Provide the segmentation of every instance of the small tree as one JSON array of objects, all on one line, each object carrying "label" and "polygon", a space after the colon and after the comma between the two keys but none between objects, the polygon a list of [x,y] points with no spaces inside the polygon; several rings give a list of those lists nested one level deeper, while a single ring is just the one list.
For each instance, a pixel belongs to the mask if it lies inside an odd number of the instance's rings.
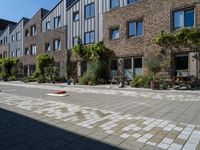
[{"label": "small tree", "polygon": [[159,55],[150,55],[150,56],[147,60],[147,67],[153,74],[153,80],[156,80],[156,75],[161,69],[161,63],[160,65],[161,62],[159,57],[157,56]]}]

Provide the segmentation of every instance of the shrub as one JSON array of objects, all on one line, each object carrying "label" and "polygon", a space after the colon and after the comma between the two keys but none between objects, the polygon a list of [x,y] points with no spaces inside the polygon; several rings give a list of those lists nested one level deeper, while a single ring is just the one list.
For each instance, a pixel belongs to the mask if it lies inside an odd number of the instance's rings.
[{"label": "shrub", "polygon": [[17,80],[15,76],[11,76],[7,79],[10,81],[16,81]]},{"label": "shrub", "polygon": [[151,76],[136,76],[138,77],[134,77],[131,83],[132,88],[133,87],[148,88],[149,88],[150,84],[150,80],[151,81],[153,77]]},{"label": "shrub", "polygon": [[79,80],[79,84],[82,85],[88,85],[90,80],[89,81],[89,77],[87,73],[85,73]]},{"label": "shrub", "polygon": [[161,78],[159,79],[160,83],[160,88],[161,90],[165,90],[168,89],[168,84],[164,78]]},{"label": "shrub", "polygon": [[26,83],[29,82],[36,82],[36,78],[35,80],[34,76],[29,76],[31,77],[24,77],[22,78],[22,82]]}]

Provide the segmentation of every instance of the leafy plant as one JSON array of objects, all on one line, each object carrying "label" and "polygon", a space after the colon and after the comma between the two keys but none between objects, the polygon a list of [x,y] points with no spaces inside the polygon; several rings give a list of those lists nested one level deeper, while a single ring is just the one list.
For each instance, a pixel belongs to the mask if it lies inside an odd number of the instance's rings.
[{"label": "leafy plant", "polygon": [[87,73],[85,73],[79,80],[79,84],[82,85],[88,85],[89,81],[89,77]]},{"label": "leafy plant", "polygon": [[110,50],[105,47],[103,42],[101,42],[91,45],[83,45],[79,38],[79,44],[73,48],[72,53],[73,51],[73,55],[77,57],[87,61],[90,63],[87,72],[80,80],[80,84],[84,84],[83,83],[92,85],[96,85],[101,79],[105,78],[105,67],[106,69],[105,60],[105,56],[109,55],[111,52]]},{"label": "leafy plant", "polygon": [[160,65],[161,61],[158,56],[159,55],[150,55],[150,56],[147,60],[147,67],[153,74],[153,79],[155,80],[156,76],[156,72],[157,74],[161,69],[161,63]]},{"label": "leafy plant", "polygon": [[150,81],[154,78],[151,76],[135,76],[137,77],[133,77],[133,79],[131,83],[132,88],[133,87],[144,88],[149,88],[150,84]]}]

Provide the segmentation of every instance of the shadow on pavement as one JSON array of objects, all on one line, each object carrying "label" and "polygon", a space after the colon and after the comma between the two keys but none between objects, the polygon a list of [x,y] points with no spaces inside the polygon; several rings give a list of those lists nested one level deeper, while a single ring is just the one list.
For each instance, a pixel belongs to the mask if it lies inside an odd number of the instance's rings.
[{"label": "shadow on pavement", "polygon": [[108,144],[100,142],[90,138],[86,137],[61,129],[55,127],[38,121],[19,114],[7,110],[1,109],[0,110],[0,150],[74,150],[81,150],[85,149],[88,150],[92,149],[97,150],[109,150],[111,149],[120,150],[120,149]]}]

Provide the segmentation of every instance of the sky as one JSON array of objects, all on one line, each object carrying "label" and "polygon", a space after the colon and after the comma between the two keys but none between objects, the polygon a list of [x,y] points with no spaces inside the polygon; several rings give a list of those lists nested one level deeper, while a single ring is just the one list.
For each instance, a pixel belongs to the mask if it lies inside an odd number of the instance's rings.
[{"label": "sky", "polygon": [[0,0],[0,18],[3,19],[4,19],[17,22],[21,20],[22,17],[30,18],[31,19],[40,8],[44,8],[50,10],[61,0]]}]

